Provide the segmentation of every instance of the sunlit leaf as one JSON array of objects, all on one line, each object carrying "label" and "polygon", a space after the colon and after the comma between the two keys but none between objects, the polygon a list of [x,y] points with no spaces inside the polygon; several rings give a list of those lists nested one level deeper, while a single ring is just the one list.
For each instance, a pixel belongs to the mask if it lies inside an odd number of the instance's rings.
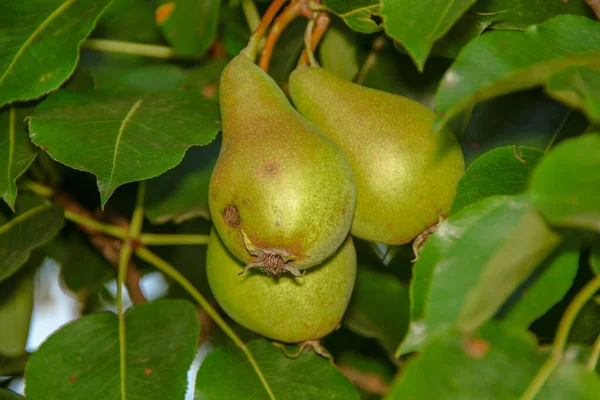
[{"label": "sunlit leaf", "polygon": [[381,4],[380,0],[357,0],[353,1],[339,0],[324,0],[323,3],[330,11],[336,14],[340,17],[353,29],[362,33],[373,33],[379,31],[381,28],[372,17],[380,15]]}]

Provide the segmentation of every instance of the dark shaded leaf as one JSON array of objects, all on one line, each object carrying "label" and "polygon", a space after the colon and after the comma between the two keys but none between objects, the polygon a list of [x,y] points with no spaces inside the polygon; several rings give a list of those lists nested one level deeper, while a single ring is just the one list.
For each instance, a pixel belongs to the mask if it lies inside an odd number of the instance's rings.
[{"label": "dark shaded leaf", "polygon": [[133,94],[142,95],[173,92],[178,90],[188,78],[186,71],[181,67],[171,64],[152,64],[137,67],[119,66],[111,66],[95,70],[93,74],[96,82],[96,88]]},{"label": "dark shaded leaf", "polygon": [[2,26],[2,35],[0,43],[3,53],[0,59],[0,106],[12,101],[35,99],[56,89],[67,79],[74,69],[79,57],[79,45],[91,31],[97,19],[110,0],[61,0],[39,1],[34,3],[17,0],[5,0],[2,5],[3,10],[0,16],[0,26]]},{"label": "dark shaded leaf", "polygon": [[[63,224],[64,216],[62,207],[58,204],[41,203],[34,197],[30,195],[21,195],[16,203],[17,213],[10,221],[0,213],[0,251],[0,282],[8,278],[24,265],[29,258],[31,251],[48,241],[57,234]],[[30,207],[33,202],[36,206]],[[20,210],[20,204],[24,206]]]},{"label": "dark shaded leaf", "polygon": [[546,91],[548,95],[564,103],[570,107],[578,109],[585,113],[589,120],[595,123],[600,123],[600,69],[583,66],[570,68],[552,76],[546,84]]},{"label": "dark shaded leaf", "polygon": [[541,211],[551,224],[561,226],[588,229],[600,232],[600,167],[600,134],[592,133],[580,137],[567,140],[556,146],[540,163],[532,175],[530,191],[533,204]]},{"label": "dark shaded leaf", "polygon": [[64,90],[54,94],[37,107],[30,123],[30,136],[35,144],[45,149],[50,156],[72,168],[93,173],[97,175],[102,207],[117,187],[125,183],[156,177],[180,163],[186,150],[193,145],[205,145],[213,140],[220,126],[218,105],[203,98],[199,93],[184,91],[143,97],[123,96],[97,91],[75,93]]},{"label": "dark shaded leaf", "polygon": [[[327,360],[312,352],[305,352],[296,359],[287,357],[282,350],[263,339],[250,341],[247,346],[263,373],[275,397],[280,400],[292,399],[296,400],[300,396],[309,399],[358,399],[358,394],[350,382]],[[269,399],[267,392],[242,350],[234,345],[214,350],[201,365],[196,379],[195,398],[206,400],[216,399],[223,400],[247,398],[262,399]]]},{"label": "dark shaded leaf", "polygon": [[436,41],[431,50],[431,55],[441,56],[448,58],[455,58],[466,44],[483,33],[496,19],[496,15],[478,15],[472,12],[468,12],[459,18],[449,31]]},{"label": "dark shaded leaf", "polygon": [[473,162],[459,182],[456,196],[452,205],[451,213],[455,213],[464,207],[472,203],[494,195],[512,195],[527,191],[529,175],[543,155],[542,151],[533,148],[510,146],[497,148],[486,153]]},{"label": "dark shaded leaf", "polygon": [[[475,104],[494,97],[544,84],[553,75],[574,66],[589,65],[600,61],[600,24],[585,17],[562,15],[536,26],[532,26],[523,32],[515,31],[498,31],[487,33],[471,41],[464,49],[453,65],[446,73],[440,85],[436,100],[436,110],[444,115],[437,125],[438,129],[452,118]],[[565,36],[564,31],[573,33]],[[482,69],[482,65],[489,66]]]},{"label": "dark shaded leaf", "polygon": [[17,190],[16,181],[29,167],[35,158],[36,154],[35,149],[32,145],[28,137],[28,133],[26,128],[25,117],[31,113],[31,109],[18,108],[13,106],[8,106],[0,109],[0,195],[13,211],[17,195]]},{"label": "dark shaded leaf", "polygon": [[[94,398],[115,399],[125,397],[120,386],[119,332],[116,315],[110,312],[101,312],[83,317],[65,326],[51,336],[30,358],[25,370],[26,394],[37,399],[77,399]],[[126,398],[153,399],[182,399],[186,391],[187,383],[186,373],[194,357],[199,329],[195,308],[190,303],[180,300],[164,300],[136,306],[126,311]]]},{"label": "dark shaded leaf", "polygon": [[405,0],[393,2],[383,2],[381,9],[381,15],[384,20],[384,27],[387,34],[397,41],[401,43],[411,56],[418,68],[421,71],[435,41],[443,36],[476,0],[434,0],[426,2],[419,0]]},{"label": "dark shaded leaf", "polygon": [[596,235],[593,243],[592,244],[591,252],[590,257],[590,264],[592,268],[592,269],[596,274],[600,274],[600,236]]},{"label": "dark shaded leaf", "polygon": [[351,330],[366,337],[376,338],[389,353],[393,353],[404,336],[407,330],[409,319],[409,298],[407,288],[393,275],[363,266],[358,266],[355,286],[350,304],[342,322]]},{"label": "dark shaded leaf", "polygon": [[202,55],[208,50],[214,39],[216,32],[219,19],[219,12],[221,0],[205,0],[201,1],[193,0],[161,0],[160,5],[156,12],[156,23],[161,29],[168,41],[178,53],[186,55]]},{"label": "dark shaded leaf", "polygon": [[105,37],[109,39],[147,43],[161,43],[162,36],[160,30],[156,24],[155,19],[156,0],[112,0],[110,4],[99,20],[96,28],[93,33],[94,36]]},{"label": "dark shaded leaf", "polygon": [[25,397],[21,396],[10,390],[2,389],[0,387],[0,400],[19,400],[26,399]]}]

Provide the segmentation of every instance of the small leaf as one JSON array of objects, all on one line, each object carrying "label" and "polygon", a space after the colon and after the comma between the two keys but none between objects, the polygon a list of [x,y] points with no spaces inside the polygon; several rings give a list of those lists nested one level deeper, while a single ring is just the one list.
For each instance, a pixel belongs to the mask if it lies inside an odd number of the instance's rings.
[{"label": "small leaf", "polygon": [[17,394],[14,392],[10,390],[0,388],[0,400],[25,400],[26,398],[22,396]]},{"label": "small leaf", "polygon": [[411,360],[400,375],[387,398],[389,400],[420,399],[446,399],[477,400],[489,398],[500,399],[518,399],[539,369],[546,357],[535,352],[535,340],[533,336],[519,331],[514,331],[496,323],[488,323],[482,327],[479,334],[471,337],[464,336],[454,331],[447,331],[431,341],[418,356]]},{"label": "small leaf", "polygon": [[530,188],[531,197],[534,205],[543,213],[550,223],[558,226],[588,229],[600,232],[600,167],[600,134],[592,133],[577,138],[566,140],[554,148],[540,163],[533,173]]},{"label": "small leaf", "polygon": [[146,207],[146,215],[153,224],[163,224],[171,221],[178,223],[199,217],[210,220],[210,213],[208,207],[208,189],[212,173],[219,153],[220,141],[214,141],[210,144],[200,148],[193,148],[188,151],[184,159],[178,166],[156,178],[149,181],[147,186]]},{"label": "small leaf", "polygon": [[26,115],[30,113],[31,109],[16,108],[11,105],[0,110],[0,195],[13,211],[17,195],[17,190],[16,181],[29,167],[35,158],[36,154],[35,149],[30,142],[24,119]]},{"label": "small leaf", "polygon": [[[63,209],[59,204],[39,203],[34,207],[18,213],[10,220],[6,220],[0,213],[0,250],[0,282],[8,278],[24,265],[29,258],[31,250],[40,246],[56,235],[62,226],[64,218]],[[17,208],[19,212],[19,204],[25,204],[31,202],[34,197],[26,196],[21,196],[17,202]]]},{"label": "small leaf", "polygon": [[591,122],[600,123],[600,69],[590,67],[582,66],[568,69],[552,76],[546,84],[546,91],[548,95],[564,103],[570,107],[578,109],[585,113],[585,114]]},{"label": "small leaf", "polygon": [[419,69],[422,70],[435,41],[444,35],[469,8],[477,0],[433,0],[426,2],[419,0],[406,0],[393,2],[382,2],[381,15],[384,20],[384,27],[387,34],[397,41],[401,43],[410,55]]},{"label": "small leaf", "polygon": [[356,34],[347,27],[342,24],[336,24],[334,19],[334,22],[327,31],[319,47],[319,58],[324,69],[344,79],[351,81],[355,77],[359,70],[356,45]]},{"label": "small leaf", "polygon": [[399,350],[403,353],[419,348],[427,338],[446,328],[457,325],[465,331],[472,331],[492,316],[517,288],[552,251],[560,241],[560,237],[548,228],[542,219],[531,206],[525,197],[492,197],[467,207],[440,225],[425,246],[415,267],[411,293],[413,304],[413,317],[409,334]]},{"label": "small leaf", "polygon": [[380,12],[381,4],[380,0],[360,0],[356,1],[338,0],[323,0],[323,4],[332,12],[336,14],[345,21],[346,24],[356,31],[363,33],[374,33],[382,29],[381,28],[372,17],[375,16],[379,16]]},{"label": "small leaf", "polygon": [[375,270],[364,266],[358,266],[355,286],[350,304],[344,318],[343,324],[353,331],[366,337],[372,337],[380,341],[388,352],[393,353],[397,347],[407,330],[409,318],[409,304],[408,291],[400,281],[393,275]]},{"label": "small leaf", "polygon": [[199,93],[186,91],[153,95],[145,97],[125,96],[98,91],[75,93],[64,90],[52,95],[37,107],[30,123],[30,136],[35,144],[43,148],[54,159],[75,169],[94,173],[98,178],[102,207],[117,187],[125,183],[156,177],[179,163],[187,149],[194,145],[205,145],[213,140],[220,126],[218,104],[204,99]]},{"label": "small leaf", "polygon": [[594,18],[591,8],[582,0],[554,1],[545,1],[541,7],[538,0],[488,0],[484,1],[479,1],[473,6],[472,11],[476,13],[485,14],[493,14],[497,16],[496,22],[492,25],[492,29],[506,29],[510,30],[527,28],[529,25],[538,24],[558,15],[565,14],[579,15]]},{"label": "small leaf", "polygon": [[456,196],[452,205],[451,213],[455,213],[464,207],[472,203],[494,195],[511,195],[518,194],[527,190],[529,175],[542,157],[544,153],[537,149],[526,147],[507,146],[494,149],[486,153],[474,161],[465,173],[459,182]]},{"label": "small leaf", "polygon": [[79,58],[79,45],[91,31],[101,12],[109,4],[110,0],[51,0],[32,4],[18,0],[5,0],[0,18],[0,26],[2,26],[2,57],[0,57],[0,106],[16,100],[29,100],[37,98],[58,88],[69,76],[73,71]]},{"label": "small leaf", "polygon": [[[525,32],[513,31],[497,31],[484,34],[469,43],[445,75],[440,85],[436,100],[436,110],[444,114],[437,125],[438,129],[459,113],[482,101],[508,93],[537,86],[543,84],[553,75],[574,66],[589,65],[600,61],[600,24],[585,17],[563,15],[554,18],[542,24],[529,27]],[[491,67],[481,69],[482,62]],[[563,33],[571,32],[570,36]]]},{"label": "small leaf", "polygon": [[[117,316],[109,311],[85,316],[65,326],[48,338],[30,358],[25,370],[26,394],[36,399],[80,399],[91,398],[115,399],[126,398],[120,386],[119,334]],[[186,374],[193,360],[199,332],[198,321],[194,307],[188,302],[180,300],[160,300],[152,303],[134,306],[125,313],[126,331],[126,388],[127,398],[149,399],[183,399],[187,385]]]},{"label": "small leaf", "polygon": [[201,1],[193,0],[161,0],[160,5],[156,11],[156,22],[164,34],[167,40],[174,48],[176,52],[185,55],[203,55],[208,49],[214,40],[219,19],[219,12],[221,0],[205,0]]},{"label": "small leaf", "polygon": [[[297,358],[288,358],[281,349],[261,338],[248,343],[247,347],[254,357],[275,397],[280,400],[296,400],[300,397],[310,399],[359,399],[358,394],[350,382],[326,359],[310,351],[306,351]],[[257,399],[269,399],[266,389],[241,349],[235,346],[228,346],[213,351],[202,363],[198,372],[195,391],[197,399],[213,400],[252,398]]]}]

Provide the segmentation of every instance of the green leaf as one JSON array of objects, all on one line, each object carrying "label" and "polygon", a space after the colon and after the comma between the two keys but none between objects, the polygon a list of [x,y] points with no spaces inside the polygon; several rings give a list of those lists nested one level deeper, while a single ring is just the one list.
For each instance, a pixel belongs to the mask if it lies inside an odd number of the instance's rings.
[{"label": "green leaf", "polygon": [[380,15],[381,3],[379,0],[355,0],[351,1],[343,0],[323,0],[323,4],[332,12],[336,14],[345,21],[346,24],[356,31],[363,33],[374,33],[382,29],[371,17]]},{"label": "green leaf", "polygon": [[13,211],[17,195],[17,190],[16,181],[29,167],[35,158],[36,155],[35,150],[29,139],[24,118],[32,110],[10,106],[0,109],[0,195]]},{"label": "green leaf", "polygon": [[530,188],[531,197],[534,205],[541,211],[551,224],[559,226],[589,229],[600,232],[600,167],[600,134],[592,133],[577,138],[566,140],[554,148],[540,163],[533,173]]},{"label": "green leaf", "polygon": [[173,92],[178,90],[188,78],[186,71],[182,68],[176,65],[170,64],[152,64],[138,67],[118,66],[113,65],[95,70],[93,74],[96,82],[96,88],[114,91],[125,92],[137,95],[141,95]]},{"label": "green leaf", "polygon": [[149,181],[147,186],[146,205],[146,213],[149,220],[154,224],[162,224],[170,222],[180,223],[197,217],[201,217],[210,220],[210,213],[208,207],[208,191],[210,180],[220,150],[220,141],[214,141],[210,144],[200,148],[193,148],[188,151],[184,159],[178,166],[156,178]]},{"label": "green leaf", "polygon": [[476,13],[487,14],[495,14],[497,17],[496,22],[492,25],[492,29],[524,29],[530,25],[538,24],[558,15],[565,14],[571,14],[585,16],[594,18],[591,8],[582,0],[554,1],[545,1],[542,6],[538,0],[485,0],[477,2],[471,10]]},{"label": "green leaf", "polygon": [[2,5],[3,10],[0,16],[0,26],[2,26],[2,34],[0,41],[2,52],[0,59],[0,106],[16,100],[29,100],[37,98],[58,88],[74,70],[79,57],[79,45],[91,31],[98,17],[110,0],[57,0],[39,1],[32,3],[19,0],[5,0]]},{"label": "green leaf", "polygon": [[319,58],[324,69],[344,79],[351,81],[355,77],[359,70],[356,45],[356,34],[351,30],[342,24],[337,24],[335,19],[331,27],[327,30],[319,47]]},{"label": "green leaf", "polygon": [[[600,299],[590,299],[582,308],[577,315],[570,330],[568,338],[568,343],[577,343],[589,346],[593,344],[600,334]],[[600,365],[597,366],[600,370]]]},{"label": "green leaf", "polygon": [[[327,399],[331,398],[348,399],[358,399],[358,394],[350,382],[326,359],[312,352],[305,352],[295,359],[287,357],[282,350],[262,338],[248,343],[247,347],[254,357],[274,395],[279,400],[295,400],[299,397],[310,399]],[[214,399],[222,400],[247,398],[260,399],[269,399],[267,392],[256,373],[239,347],[229,346],[214,350],[202,363],[197,375],[195,391],[197,399],[209,400]]]},{"label": "green leaf", "polygon": [[[459,113],[482,101],[508,93],[544,84],[553,75],[574,66],[589,65],[600,61],[600,24],[585,17],[563,15],[554,18],[542,24],[530,27],[525,31],[497,31],[484,34],[469,43],[445,75],[439,87],[436,102],[436,110],[444,115],[437,125],[438,129]],[[572,33],[565,36],[564,32]],[[489,67],[481,68],[482,64]]]},{"label": "green leaf", "polygon": [[161,0],[160,5],[156,12],[156,20],[157,24],[161,29],[167,40],[174,48],[177,53],[188,55],[202,55],[207,51],[214,40],[219,19],[219,12],[221,0],[205,0],[201,1],[193,0]]},{"label": "green leaf", "polygon": [[538,318],[545,314],[551,307],[561,301],[566,295],[573,284],[579,265],[579,243],[574,240],[567,240],[563,245],[558,247],[553,253],[542,262],[531,277],[514,293],[509,301],[508,310],[500,310],[498,317],[504,322],[516,328],[525,329]]},{"label": "green leaf", "polygon": [[455,58],[466,44],[483,33],[489,27],[490,27],[496,18],[496,15],[478,15],[472,12],[468,12],[459,18],[449,31],[436,41],[431,50],[431,55],[441,56],[448,58]]},{"label": "green leaf", "polygon": [[21,396],[10,390],[0,388],[0,400],[22,400],[26,399],[25,397]]},{"label": "green leaf", "polygon": [[0,250],[0,282],[8,278],[24,265],[29,258],[31,251],[48,241],[57,234],[63,224],[64,216],[62,207],[56,203],[52,204],[42,203],[21,212],[19,206],[31,202],[33,197],[22,195],[17,202],[17,213],[12,219],[6,220],[0,213]]},{"label": "green leaf", "polygon": [[434,339],[425,347],[418,357],[411,360],[397,379],[387,399],[391,400],[416,399],[446,399],[477,400],[490,398],[499,399],[518,399],[546,358],[535,351],[535,340],[533,336],[520,331],[509,330],[499,324],[485,324],[478,335],[471,337],[466,337],[455,331],[448,331]]},{"label": "green leaf", "polygon": [[594,241],[592,245],[590,256],[590,264],[593,270],[596,274],[600,274],[600,236],[596,234]]},{"label": "green leaf", "polygon": [[527,190],[529,176],[543,155],[542,151],[528,147],[507,146],[494,149],[484,154],[472,163],[459,182],[456,196],[452,205],[451,213],[455,213],[467,205],[495,195],[511,195],[518,194]]},{"label": "green leaf", "polygon": [[353,331],[363,336],[375,338],[380,342],[389,353],[393,353],[404,336],[407,330],[409,319],[409,302],[408,291],[404,286],[394,275],[382,272],[363,266],[358,266],[355,286],[350,304],[344,318],[343,324]]},{"label": "green leaf", "polygon": [[41,264],[44,258],[43,254],[39,252],[35,252],[27,263],[28,265],[12,276],[8,279],[0,283],[0,327],[0,356],[15,358],[20,357],[24,355],[30,328],[30,324],[34,301],[34,279],[36,270]]},{"label": "green leaf", "polygon": [[433,0],[426,2],[418,0],[397,1],[383,2],[381,9],[381,15],[384,20],[384,27],[387,34],[397,41],[401,43],[410,55],[419,69],[422,70],[435,41],[443,36],[469,8],[477,0]]},{"label": "green leaf", "polygon": [[600,123],[600,69],[583,66],[570,68],[552,76],[546,84],[545,88],[548,95],[562,102],[572,108],[578,109],[585,113],[589,120],[595,123]]},{"label": "green leaf", "polygon": [[94,36],[109,38],[115,40],[129,41],[147,43],[161,43],[162,36],[161,32],[156,23],[155,18],[156,1],[140,0],[113,0],[102,15],[98,22],[97,27],[94,31]]},{"label": "green leaf", "polygon": [[565,399],[574,400],[593,400],[597,399],[600,392],[600,376],[594,372],[588,370],[582,365],[573,362],[563,361],[552,374],[535,398],[537,400],[561,400]]},{"label": "green leaf", "polygon": [[544,221],[531,206],[525,197],[492,197],[467,207],[441,224],[425,246],[414,269],[414,279],[411,289],[413,312],[409,335],[401,345],[400,352],[404,353],[419,348],[426,339],[449,327],[458,326],[464,331],[472,331],[492,316],[517,288],[552,251],[562,239],[547,227]]},{"label": "green leaf", "polygon": [[30,136],[35,144],[43,148],[54,159],[75,169],[94,173],[98,178],[102,207],[117,187],[125,183],[156,177],[180,163],[186,150],[193,145],[205,145],[213,140],[220,126],[218,104],[204,99],[199,93],[186,91],[141,97],[117,95],[99,91],[92,91],[84,93],[74,93],[65,90],[52,95],[37,107],[30,122]]},{"label": "green leaf", "polygon": [[[65,326],[48,338],[30,358],[25,370],[26,394],[35,399],[80,399],[91,398],[115,399],[126,398],[120,386],[119,334],[117,316],[109,311],[85,316]],[[187,385],[186,374],[193,360],[199,332],[199,327],[195,309],[190,302],[179,300],[163,300],[146,304],[138,305],[128,310],[125,315],[126,329],[126,381],[125,388],[128,399],[183,399]]]}]

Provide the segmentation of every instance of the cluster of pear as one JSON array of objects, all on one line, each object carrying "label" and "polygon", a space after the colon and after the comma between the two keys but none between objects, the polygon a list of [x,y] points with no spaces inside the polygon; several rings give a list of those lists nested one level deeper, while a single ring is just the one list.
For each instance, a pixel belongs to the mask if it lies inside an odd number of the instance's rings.
[{"label": "cluster of pear", "polygon": [[[221,76],[220,95],[223,138],[221,152],[210,182],[209,203],[214,226],[207,252],[207,274],[212,291],[223,310],[238,323],[269,338],[285,342],[298,342],[319,339],[338,327],[350,300],[356,273],[356,254],[351,235],[365,240],[395,245],[409,242],[436,222],[449,211],[464,165],[462,153],[454,135],[446,130],[434,135],[431,131],[434,115],[428,108],[406,98],[367,88],[341,79],[318,67],[300,66],[290,75],[289,86],[295,109],[275,82],[243,52],[228,63]],[[264,272],[243,273],[252,267]]]}]

